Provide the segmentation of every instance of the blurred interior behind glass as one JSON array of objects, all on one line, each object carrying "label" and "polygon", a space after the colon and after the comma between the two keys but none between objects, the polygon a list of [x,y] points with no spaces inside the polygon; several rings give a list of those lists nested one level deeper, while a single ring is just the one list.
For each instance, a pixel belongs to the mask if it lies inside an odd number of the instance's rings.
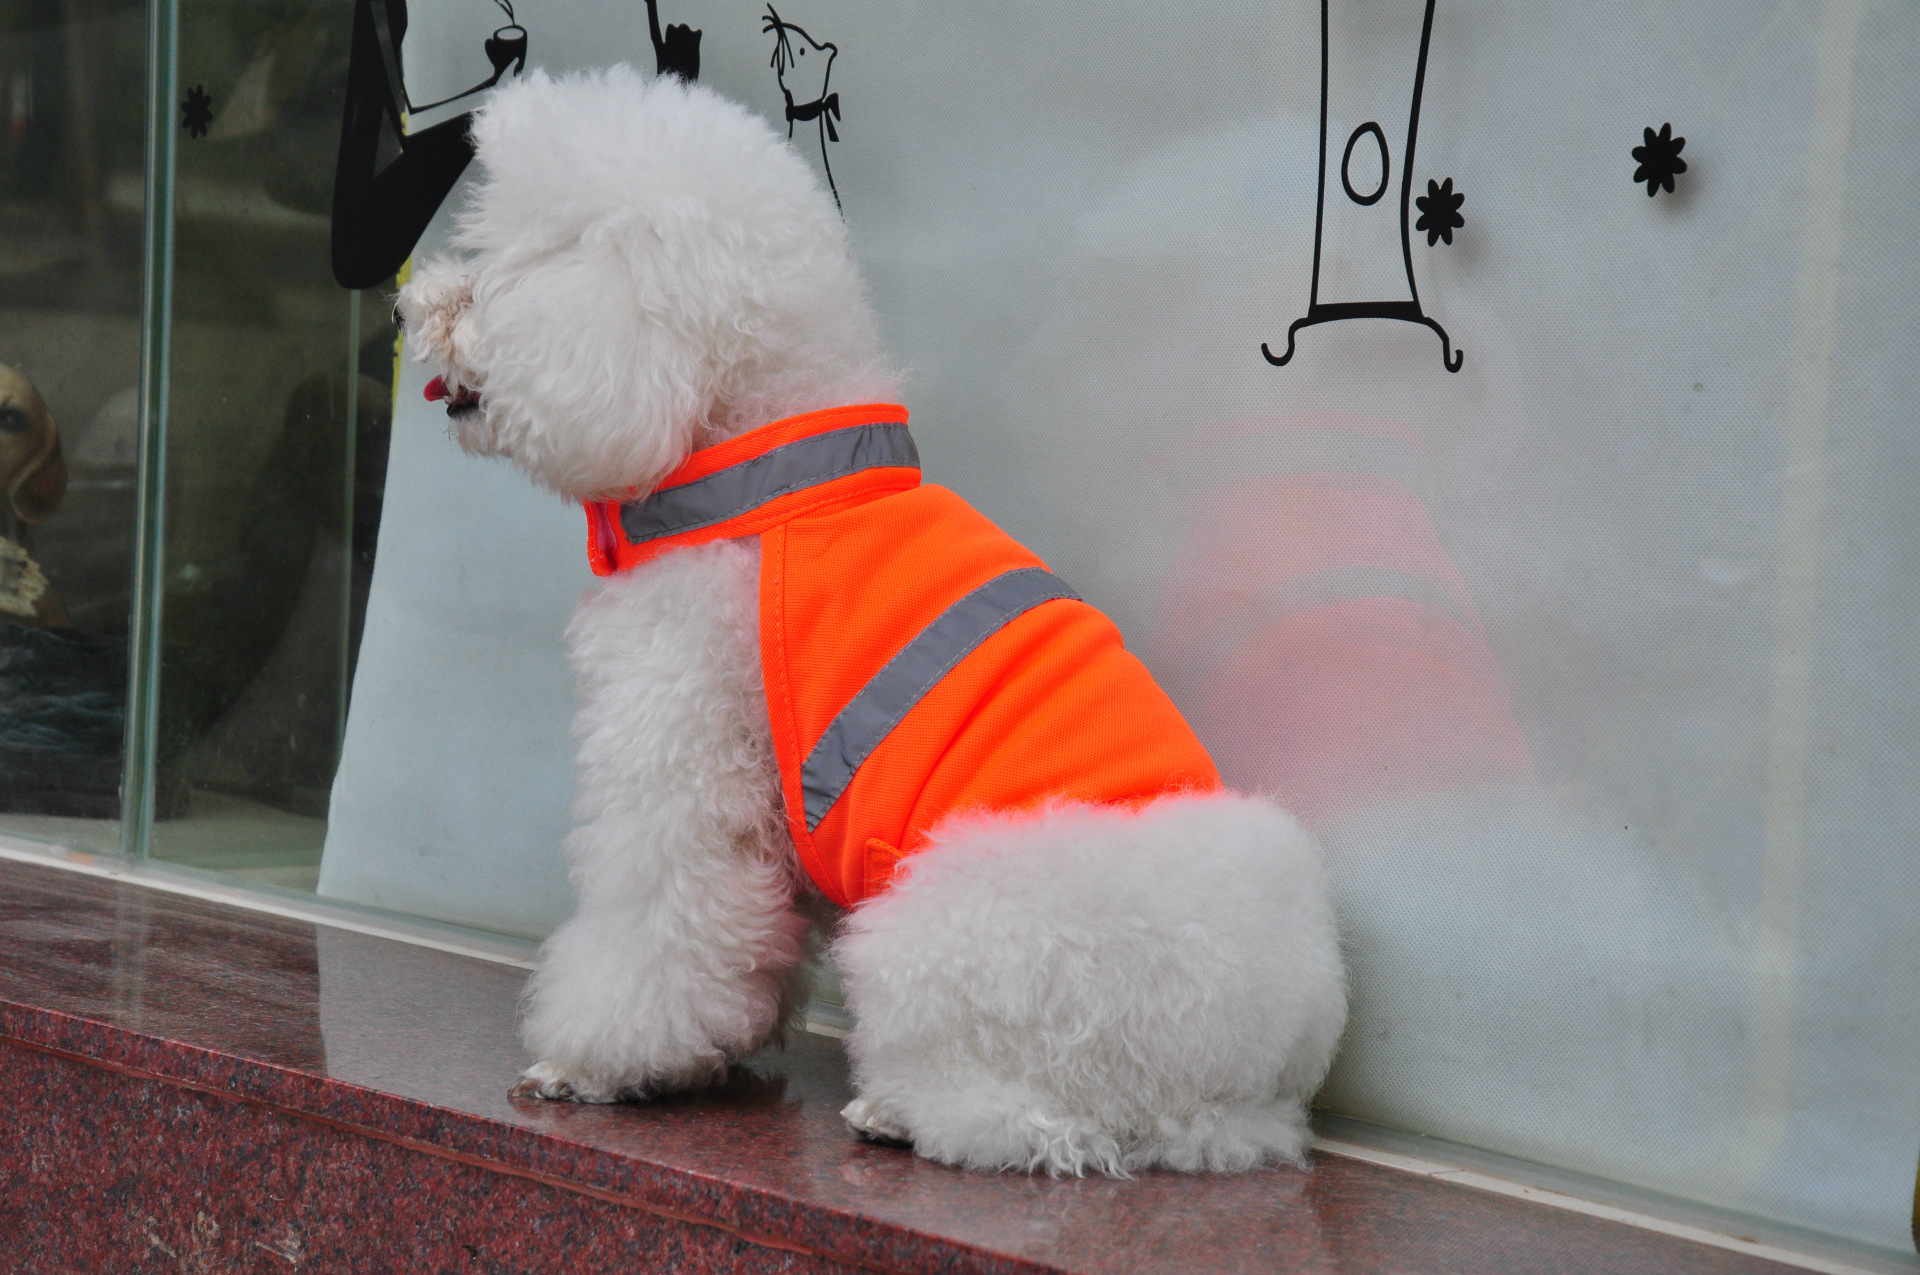
[{"label": "blurred interior behind glass", "polygon": [[134,520],[139,365],[146,18],[144,5],[116,0],[8,0],[0,5],[0,483],[7,497],[0,505],[0,829],[51,837],[85,849],[117,850]]},{"label": "blurred interior behind glass", "polygon": [[151,853],[157,858],[237,875],[257,884],[310,890],[314,883],[379,521],[390,415],[394,336],[385,288],[346,293],[330,274],[328,217],[346,74],[352,7],[344,3],[189,3],[181,10],[179,84],[184,130],[176,137],[176,244],[167,463],[159,750]]},{"label": "blurred interior behind glass", "polygon": [[[151,856],[269,886],[312,889],[378,530],[391,408],[394,336],[384,289],[346,293],[330,277],[328,219],[352,14],[347,3],[186,3],[180,5],[170,354],[162,510],[159,702]],[[0,828],[99,852],[118,849],[140,423],[145,5],[99,0],[0,0],[0,484]]]}]

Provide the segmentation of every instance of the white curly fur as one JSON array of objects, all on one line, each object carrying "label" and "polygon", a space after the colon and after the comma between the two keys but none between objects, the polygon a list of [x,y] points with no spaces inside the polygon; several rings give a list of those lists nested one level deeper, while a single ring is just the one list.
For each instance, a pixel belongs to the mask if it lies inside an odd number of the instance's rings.
[{"label": "white curly fur", "polygon": [[859,1092],[854,1116],[878,1132],[906,1131],[923,1155],[970,1166],[1120,1173],[1151,1166],[1233,1172],[1268,1159],[1301,1161],[1308,1139],[1305,1102],[1320,1085],[1345,1021],[1344,977],[1319,847],[1289,816],[1257,797],[1211,795],[1164,798],[1143,811],[1064,805],[1037,812],[949,821],[885,893],[851,915],[834,949],[860,1029],[849,1040]]},{"label": "white curly fur", "polygon": [[416,351],[441,367],[453,385],[482,392],[482,410],[456,427],[456,438],[471,453],[504,455],[541,486],[571,499],[649,487],[699,447],[796,412],[885,398],[894,383],[880,368],[877,334],[838,212],[803,160],[758,117],[708,91],[667,76],[647,83],[626,66],[554,80],[537,70],[494,94],[471,126],[481,171],[453,240],[465,261],[430,260],[417,268],[399,299],[406,330],[423,336]]},{"label": "white curly fur", "polygon": [[[1345,1018],[1344,976],[1320,851],[1291,818],[1264,799],[1220,794],[1166,797],[1138,811],[1068,805],[949,821],[891,889],[851,915],[836,946],[858,1023],[849,1041],[859,1095],[845,1115],[862,1132],[910,1140],[922,1155],[976,1167],[1121,1174],[1150,1165],[1226,1171],[1304,1154],[1304,1104],[1326,1072]],[[452,425],[463,448],[506,457],[541,486],[571,500],[649,490],[692,450],[801,411],[889,398],[893,388],[836,207],[811,170],[762,121],[704,89],[621,69],[555,80],[536,72],[495,95],[474,124],[481,171],[455,239],[461,258],[421,266],[399,298],[413,353],[480,401]],[[595,1102],[698,1086],[778,1034],[801,999],[805,922],[795,899],[808,891],[785,832],[759,662],[757,540],[681,549],[613,578],[583,601],[568,634],[579,691],[577,829],[565,843],[580,909],[551,939],[528,991],[522,1036],[538,1058],[515,1092]]]},{"label": "white curly fur", "polygon": [[800,998],[795,973],[805,953],[806,920],[793,907],[796,885],[759,669],[757,543],[721,542],[674,553],[617,577],[584,600],[567,630],[578,693],[575,817],[580,821],[564,845],[580,908],[548,941],[541,967],[528,986],[522,1035],[552,1071],[550,1088],[589,1102],[698,1086],[777,1033]]}]

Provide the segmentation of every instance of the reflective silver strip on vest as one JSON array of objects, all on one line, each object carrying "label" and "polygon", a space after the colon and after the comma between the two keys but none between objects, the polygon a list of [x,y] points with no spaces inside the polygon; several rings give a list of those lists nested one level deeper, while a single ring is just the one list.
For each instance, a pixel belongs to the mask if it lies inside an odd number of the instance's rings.
[{"label": "reflective silver strip on vest", "polygon": [[801,784],[807,828],[814,831],[849,785],[857,769],[926,694],[968,654],[1018,616],[1043,603],[1059,599],[1079,599],[1077,593],[1042,567],[1011,570],[981,585],[952,604],[889,660],[837,715],[801,766]]},{"label": "reflective silver strip on vest", "polygon": [[918,453],[905,423],[875,423],[839,429],[797,440],[707,476],[621,507],[620,522],[631,544],[697,530],[744,514],[781,496],[872,468],[919,467]]}]

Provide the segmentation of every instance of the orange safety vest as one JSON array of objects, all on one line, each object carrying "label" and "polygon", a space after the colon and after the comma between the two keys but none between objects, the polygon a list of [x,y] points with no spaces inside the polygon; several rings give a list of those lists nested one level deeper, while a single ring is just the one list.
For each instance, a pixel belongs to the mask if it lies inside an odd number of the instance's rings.
[{"label": "orange safety vest", "polygon": [[1074,595],[1042,562],[949,490],[920,483],[918,456],[899,405],[858,405],[789,417],[696,453],[644,500],[588,502],[589,561],[596,574],[609,575],[678,548],[723,538],[761,536],[760,616],[763,675],[789,825],[801,864],[825,895],[850,907],[883,889],[902,858],[926,846],[930,830],[956,811],[1017,811],[1052,799],[1136,805],[1168,792],[1216,789],[1220,778],[1204,748],[1110,620]]}]

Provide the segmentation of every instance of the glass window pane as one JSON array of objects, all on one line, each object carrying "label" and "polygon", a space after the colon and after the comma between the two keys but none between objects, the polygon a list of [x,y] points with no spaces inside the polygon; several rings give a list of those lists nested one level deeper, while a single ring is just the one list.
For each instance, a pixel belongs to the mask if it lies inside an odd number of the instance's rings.
[{"label": "glass window pane", "polygon": [[118,851],[140,395],[141,257],[146,27],[144,4],[69,0],[0,6],[0,492],[0,809],[0,829],[99,852]]},{"label": "glass window pane", "polygon": [[[831,80],[780,81],[758,13],[662,0],[662,19],[701,27],[700,78],[788,129],[787,102],[823,103],[794,144],[834,182],[894,356],[913,371],[908,396],[929,478],[960,490],[1114,616],[1190,717],[1232,783],[1280,794],[1320,831],[1335,863],[1354,974],[1354,1021],[1326,1101],[1337,1110],[1897,1248],[1906,1244],[1920,1094],[1911,1061],[1920,1047],[1916,587],[1916,134],[1920,119],[1920,9],[1875,3],[1474,6],[1437,0],[1426,63],[1420,0],[1331,0],[1323,6],[1214,2],[1103,13],[1002,3],[930,8],[795,0],[780,16],[837,45]],[[559,633],[583,575],[578,515],[451,448],[413,366],[403,370],[388,564],[371,606],[379,713],[355,718],[324,880],[332,892],[478,923],[534,929],[564,904],[568,710]],[[636,5],[586,0],[525,18],[533,64],[556,70],[654,58]],[[418,0],[407,66],[440,93],[465,87],[493,12],[477,0]]]},{"label": "glass window pane", "polygon": [[378,528],[391,402],[393,335],[386,287],[350,292],[335,283],[330,263],[331,191],[342,109],[352,8],[342,3],[189,3],[180,8],[179,91],[183,129],[176,138],[176,213],[163,556],[164,571],[155,816],[149,851],[154,858],[269,886],[310,890],[315,880]]},{"label": "glass window pane", "polygon": [[[794,142],[840,197],[935,480],[959,489],[1116,618],[1237,785],[1279,794],[1319,831],[1334,861],[1354,980],[1354,1025],[1323,1101],[1334,1110],[1896,1247],[1906,1230],[1920,1107],[1916,694],[1915,210],[1920,24],[1911,8],[1853,0],[1770,7],[1706,0],[1631,10],[1551,3],[1527,19],[1452,2],[1151,5],[1107,20],[1001,3],[931,10],[798,0],[783,16],[836,43],[831,81],[783,81],[759,13],[662,0],[662,20],[701,26],[701,79],[784,125],[791,91],[821,104]],[[564,915],[570,697],[560,634],[586,575],[579,514],[449,445],[418,366],[397,367],[385,280],[348,292],[333,277],[330,218],[355,8],[348,0],[183,0],[175,99],[167,362],[153,857],[197,871],[529,935]],[[147,10],[123,0],[16,0],[0,16],[0,832],[119,848],[141,412]],[[415,0],[404,58],[416,100],[455,95],[481,78],[501,13],[483,0]],[[654,58],[643,14],[624,0],[585,0],[527,18],[531,64],[556,70]]]}]

